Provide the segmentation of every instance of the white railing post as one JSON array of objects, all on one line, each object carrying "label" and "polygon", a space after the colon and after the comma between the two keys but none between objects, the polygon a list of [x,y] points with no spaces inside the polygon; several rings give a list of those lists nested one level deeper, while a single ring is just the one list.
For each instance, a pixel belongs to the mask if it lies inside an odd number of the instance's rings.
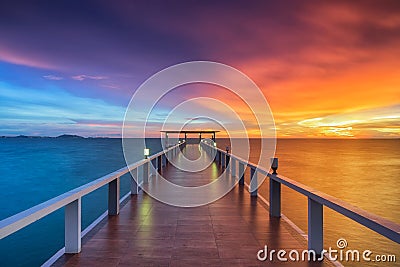
[{"label": "white railing post", "polygon": [[118,177],[112,181],[108,183],[108,214],[111,215],[118,215],[119,213],[119,209],[120,189],[120,178]]},{"label": "white railing post", "polygon": [[160,172],[161,174],[162,168],[162,155],[161,155],[157,157],[157,166],[158,172]]},{"label": "white railing post", "polygon": [[275,217],[281,217],[281,183],[277,181],[272,178],[273,177],[276,177],[277,173],[278,165],[278,158],[271,158],[271,169],[273,170],[272,177],[270,177],[269,176],[270,182],[270,186],[269,199],[270,205],[269,210],[270,216]]},{"label": "white railing post", "polygon": [[230,161],[231,167],[231,175],[232,177],[236,177],[236,161],[232,156],[231,159],[231,163]]},{"label": "white railing post", "polygon": [[155,158],[151,160],[150,159],[149,166],[149,176],[155,175],[156,174],[155,170],[156,160]]},{"label": "white railing post", "polygon": [[270,189],[269,198],[270,206],[269,208],[270,216],[275,217],[281,217],[281,183],[278,182],[270,178]]},{"label": "white railing post", "polygon": [[149,177],[149,163],[147,162],[143,164],[143,183],[148,183]]},{"label": "white railing post", "polygon": [[138,168],[135,168],[131,173],[133,172],[134,173],[132,177],[131,175],[131,181],[130,185],[131,189],[131,195],[135,195],[139,193],[138,192],[139,190],[137,180],[138,182]]},{"label": "white railing post", "polygon": [[258,190],[257,188],[258,178],[256,170],[254,167],[251,167],[250,170],[250,193],[252,197],[257,197]]},{"label": "white railing post", "polygon": [[317,202],[309,197],[308,200],[308,249],[315,251],[317,255],[320,255],[323,249],[323,205]]},{"label": "white railing post", "polygon": [[244,165],[243,163],[239,161],[238,173],[239,179],[239,185],[244,185]]},{"label": "white railing post", "polygon": [[70,203],[65,206],[65,253],[79,253],[81,250],[81,198],[79,198],[74,201]]}]

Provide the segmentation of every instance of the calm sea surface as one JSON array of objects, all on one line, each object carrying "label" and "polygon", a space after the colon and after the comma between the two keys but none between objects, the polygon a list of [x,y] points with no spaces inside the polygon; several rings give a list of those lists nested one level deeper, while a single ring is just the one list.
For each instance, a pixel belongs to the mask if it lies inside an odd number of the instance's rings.
[{"label": "calm sea surface", "polygon": [[[400,140],[351,140],[279,139],[275,156],[279,157],[279,173],[400,224]],[[3,219],[125,166],[120,139],[56,139],[44,138],[36,139],[8,138],[0,140],[0,200],[2,204],[0,211],[0,219]],[[64,227],[63,208],[24,229],[0,241],[0,266],[37,266],[43,263],[64,245]],[[336,239],[345,238],[348,243],[348,249],[370,250],[375,254],[396,254],[397,263],[344,263],[345,266],[398,266],[400,261],[400,246],[356,223],[324,207],[325,247],[336,248]],[[282,186],[282,212],[304,231],[307,232],[307,198]],[[82,199],[82,224],[83,229],[107,209],[107,193],[105,188],[96,191]],[[250,161],[258,161],[257,155],[260,149],[258,140],[251,140],[252,157]],[[161,148],[159,139],[150,139],[148,143],[152,153],[159,152]],[[129,191],[129,176],[121,177],[121,196]],[[259,191],[264,197],[268,199],[268,183],[264,182]],[[142,158],[143,144],[137,143],[137,161]],[[218,140],[218,146],[224,147],[228,140]]]},{"label": "calm sea surface", "polygon": [[[378,140],[370,139],[366,140],[318,139],[278,139],[277,144],[276,155],[279,159],[278,173],[333,196],[341,199],[353,205],[400,224],[400,139],[394,140]],[[349,219],[329,209],[324,207],[324,248],[337,249],[336,242],[339,238],[345,238],[348,244],[346,249],[356,249],[362,252],[367,249],[376,254],[396,254],[397,263],[373,263],[361,262],[357,263],[341,262],[345,266],[400,266],[400,245],[385,238]],[[300,194],[282,185],[282,212],[303,231],[307,233],[307,198]],[[250,140],[251,152],[250,161],[259,162],[260,140]],[[269,190],[269,183],[266,179],[258,192],[268,200]],[[218,140],[218,146],[223,147],[229,145],[227,140]]]}]

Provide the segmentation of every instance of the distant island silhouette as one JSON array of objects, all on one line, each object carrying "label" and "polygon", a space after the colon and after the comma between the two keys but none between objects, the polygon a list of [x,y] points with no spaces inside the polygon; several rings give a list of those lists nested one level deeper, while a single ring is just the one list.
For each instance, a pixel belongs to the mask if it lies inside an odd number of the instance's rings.
[{"label": "distant island silhouette", "polygon": [[79,139],[86,138],[78,135],[64,134],[56,137],[57,138],[65,138],[69,139],[76,138],[81,138]]}]

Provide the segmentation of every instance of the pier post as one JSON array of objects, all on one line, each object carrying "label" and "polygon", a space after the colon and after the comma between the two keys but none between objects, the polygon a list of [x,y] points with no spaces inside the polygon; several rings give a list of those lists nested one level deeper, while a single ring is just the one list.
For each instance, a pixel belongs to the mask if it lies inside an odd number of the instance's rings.
[{"label": "pier post", "polygon": [[81,250],[81,198],[79,198],[65,206],[65,253],[69,254],[70,253],[79,253]]},{"label": "pier post", "polygon": [[231,160],[231,175],[232,177],[236,177],[236,161],[233,157]]},{"label": "pier post", "polygon": [[239,174],[239,185],[244,185],[244,164],[239,161],[238,176]]},{"label": "pier post", "polygon": [[165,153],[163,154],[164,162],[164,166],[167,166],[168,162],[168,159]]},{"label": "pier post", "polygon": [[257,184],[258,182],[257,177],[258,179],[256,171],[254,167],[251,167],[250,170],[250,193],[251,197],[257,197]]},{"label": "pier post", "polygon": [[148,183],[149,177],[149,163],[147,162],[143,164],[143,183]]},{"label": "pier post", "polygon": [[156,160],[158,159],[154,158],[150,161],[150,176],[152,175],[156,175]]},{"label": "pier post", "polygon": [[275,217],[281,217],[281,183],[278,182],[270,178],[270,191],[269,198],[270,206],[269,213],[270,211],[270,216]]},{"label": "pier post", "polygon": [[[130,185],[131,189],[131,195],[135,195],[139,193],[138,192],[139,190],[137,180],[138,182],[138,168],[133,169],[134,175],[135,176],[131,176],[131,181]],[[132,173],[130,174],[132,175]],[[136,177],[136,181],[135,179]]]},{"label": "pier post", "polygon": [[320,255],[323,249],[323,205],[308,197],[308,250],[314,250],[317,255]]},{"label": "pier post", "polygon": [[278,165],[278,158],[271,158],[271,168],[273,171],[272,176],[269,177],[270,183],[270,187],[269,198],[270,206],[269,210],[270,216],[275,217],[281,217],[281,183],[277,181],[272,178],[273,177],[276,177],[277,173]]},{"label": "pier post", "polygon": [[157,167],[158,165],[157,169],[158,167],[158,172],[161,173],[162,167],[162,155],[161,155],[157,157]]},{"label": "pier post", "polygon": [[108,183],[108,214],[111,215],[118,215],[119,213],[119,209],[120,189],[120,178],[118,177],[112,181]]}]

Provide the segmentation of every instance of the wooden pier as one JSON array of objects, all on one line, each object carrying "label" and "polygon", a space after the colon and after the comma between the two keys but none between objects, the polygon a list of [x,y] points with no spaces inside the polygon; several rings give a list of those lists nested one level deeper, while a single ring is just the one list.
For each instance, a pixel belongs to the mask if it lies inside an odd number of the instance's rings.
[{"label": "wooden pier", "polygon": [[[122,203],[119,215],[106,218],[82,239],[82,251],[77,254],[65,254],[53,265],[58,266],[280,266],[284,265],[301,266],[333,266],[327,259],[322,262],[281,262],[276,259],[272,262],[268,261],[258,261],[257,256],[258,251],[268,244],[268,249],[303,250],[307,249],[307,243],[302,236],[292,229],[290,225],[280,218],[270,217],[268,207],[256,197],[251,197],[244,185],[236,185],[232,191],[217,201],[204,206],[192,208],[183,208],[171,206],[158,201],[141,191],[138,195],[133,195]],[[182,171],[169,164],[162,169],[162,175],[174,183],[185,186],[197,186],[206,184],[218,177],[224,169],[214,161],[211,166],[201,172],[191,173]],[[195,158],[199,156],[198,145],[188,145],[182,150],[187,158]]]}]

